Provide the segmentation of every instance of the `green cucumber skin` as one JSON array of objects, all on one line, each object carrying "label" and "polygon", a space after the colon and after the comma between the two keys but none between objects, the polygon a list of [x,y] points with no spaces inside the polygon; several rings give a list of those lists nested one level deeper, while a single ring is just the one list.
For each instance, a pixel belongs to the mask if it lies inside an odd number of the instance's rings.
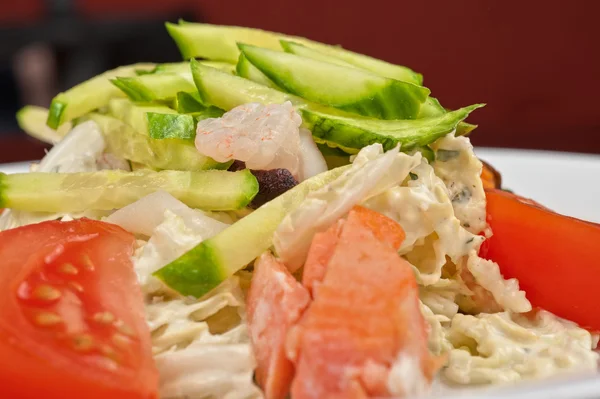
[{"label": "green cucumber skin", "polygon": [[180,139],[194,139],[196,134],[196,121],[192,115],[178,114],[169,114],[149,112],[145,114],[147,118],[150,138],[155,139],[167,139],[171,138]]},{"label": "green cucumber skin", "polygon": [[192,115],[179,114],[167,106],[158,104],[142,105],[136,104],[126,99],[112,99],[109,103],[109,112],[116,118],[129,125],[141,134],[147,135],[153,139],[165,139],[169,138],[184,139],[193,139],[195,135],[196,121]]},{"label": "green cucumber skin", "polygon": [[350,51],[340,47],[316,42],[305,38],[281,34],[257,29],[203,24],[180,21],[179,25],[167,23],[167,29],[179,48],[185,60],[196,57],[230,62],[234,63],[238,60],[239,52],[236,46],[236,41],[274,50],[281,50],[280,40],[295,42],[316,50],[328,56],[336,58],[360,68],[385,77],[419,85],[423,84],[423,76],[404,66],[392,64],[372,57]]},{"label": "green cucumber skin", "polygon": [[207,210],[236,210],[245,207],[258,192],[258,182],[251,172],[246,170],[237,172],[219,171],[215,170],[198,172],[164,171],[155,172],[149,171],[128,172],[117,170],[104,170],[96,172],[74,173],[27,173],[2,176],[2,202],[7,208],[36,212],[81,212],[87,210],[109,210],[121,208],[151,193],[161,190],[168,192],[191,207]]},{"label": "green cucumber skin", "polygon": [[202,99],[197,91],[191,93],[181,92],[177,93],[176,98],[173,103],[173,107],[179,114],[191,114],[197,121],[204,119],[221,117],[225,111],[217,107],[204,104]]},{"label": "green cucumber skin", "polygon": [[334,56],[328,55],[315,49],[293,41],[284,40],[280,40],[281,46],[285,52],[308,58],[310,58],[343,66],[352,67],[359,68],[354,65]]},{"label": "green cucumber skin", "polygon": [[202,242],[177,259],[157,271],[153,274],[161,279],[164,283],[181,294],[200,297],[242,268],[272,246],[273,234],[285,216],[299,205],[309,192],[320,188],[341,175],[349,167],[342,167],[325,172],[305,181],[278,197],[264,205],[215,236]]},{"label": "green cucumber skin", "polygon": [[193,79],[201,99],[204,104],[210,104],[226,111],[246,103],[254,102],[265,104],[275,103],[280,104],[286,101],[290,101],[296,105],[304,105],[307,103],[302,99],[297,97],[256,83],[238,76],[231,75],[215,69],[203,65],[192,58],[190,61]]},{"label": "green cucumber skin", "polygon": [[144,134],[139,133],[129,126],[115,118],[93,113],[88,116],[97,123],[103,133],[109,151],[124,158],[147,166],[154,169],[165,169],[189,171],[197,171],[209,169],[227,169],[229,163],[219,163],[199,153],[195,147],[194,143],[189,140],[173,139],[155,140]]},{"label": "green cucumber skin", "polygon": [[301,109],[304,122],[318,140],[325,140],[349,148],[359,149],[374,143],[381,143],[386,150],[392,149],[400,143],[402,151],[408,151],[417,146],[426,146],[455,129],[459,122],[463,120],[474,110],[483,106],[483,104],[477,104],[446,113],[437,117],[413,120],[384,121],[369,119],[358,119],[339,117],[306,109]]},{"label": "green cucumber skin", "polygon": [[[435,117],[443,114],[447,112],[447,111],[440,103],[436,98],[429,97],[422,106],[418,116],[418,119],[431,117]],[[459,136],[467,135],[477,128],[477,126],[463,121],[461,121],[456,128],[456,135]]]},{"label": "green cucumber skin", "polygon": [[[199,297],[210,291],[229,277],[226,268],[217,266],[225,263],[219,258],[219,251],[210,244],[210,240],[206,240],[191,250],[187,252],[175,261],[155,272],[154,276],[167,283],[170,288],[184,295],[189,295]],[[196,265],[196,267],[183,267],[180,265]]]},{"label": "green cucumber skin", "polygon": [[236,68],[236,72],[238,76],[242,77],[263,85],[275,89],[280,88],[270,79],[247,59],[243,53],[240,53],[239,59]]},{"label": "green cucumber skin", "polygon": [[122,77],[135,76],[135,71],[154,67],[154,64],[137,64],[120,67],[97,76],[77,85],[63,93],[59,93],[52,101],[49,110],[47,125],[55,130],[63,123],[70,121],[98,108],[105,106],[111,98],[123,96],[121,92],[108,82],[112,78],[122,76]]},{"label": "green cucumber skin", "polygon": [[236,27],[230,27],[206,24],[186,23],[180,24],[166,23],[167,30],[177,45],[182,55],[183,59],[188,60],[194,58],[202,58],[210,60],[227,62],[235,64],[239,56],[239,51],[235,42],[247,40],[252,43],[260,46],[280,50],[279,37],[270,32],[263,31],[256,29]]},{"label": "green cucumber skin", "polygon": [[196,89],[189,75],[185,77],[179,74],[158,73],[160,74],[149,74],[133,77],[117,78],[110,81],[116,87],[134,102],[172,101],[176,96],[178,92],[195,92]]},{"label": "green cucumber skin", "polygon": [[[312,101],[362,115],[386,119],[413,119],[417,117],[422,103],[426,100],[430,92],[429,89],[409,83],[382,77],[353,67],[346,67],[292,54],[275,51],[242,44],[238,44],[246,59],[250,62],[279,87],[290,93]],[[324,73],[330,74],[329,78],[324,80],[329,83],[311,85],[311,76],[321,75]]]}]

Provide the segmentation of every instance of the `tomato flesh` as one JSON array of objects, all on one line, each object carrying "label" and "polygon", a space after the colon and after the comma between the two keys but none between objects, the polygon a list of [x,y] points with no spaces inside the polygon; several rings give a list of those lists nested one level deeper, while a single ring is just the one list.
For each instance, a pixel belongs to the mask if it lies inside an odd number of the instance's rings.
[{"label": "tomato flesh", "polygon": [[10,230],[0,233],[0,352],[0,381],[2,395],[14,399],[39,397],[52,398],[84,397],[94,399],[157,398],[158,375],[151,354],[150,334],[145,322],[143,298],[136,277],[131,260],[135,239],[131,234],[114,225],[85,219],[68,222],[51,221]]},{"label": "tomato flesh", "polygon": [[600,275],[600,258],[598,254],[598,247],[600,243],[600,225],[557,214],[534,202],[500,190],[486,190],[488,222],[494,235],[485,242],[481,250],[481,256],[497,262],[505,278],[517,278],[532,305],[542,308],[591,330],[600,331],[600,315],[596,307],[600,300],[600,291],[597,280]]}]

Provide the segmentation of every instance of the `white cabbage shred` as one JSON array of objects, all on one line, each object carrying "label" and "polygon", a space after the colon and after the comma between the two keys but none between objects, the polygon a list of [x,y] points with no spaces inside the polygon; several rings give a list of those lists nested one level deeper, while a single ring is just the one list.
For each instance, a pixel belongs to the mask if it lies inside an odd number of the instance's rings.
[{"label": "white cabbage shred", "polygon": [[[91,172],[98,170],[97,162],[105,149],[105,141],[99,128],[95,122],[87,121],[75,127],[58,143],[49,151],[39,164],[31,166],[31,172],[60,173]],[[50,213],[17,211],[5,209],[0,217],[0,231],[29,224],[58,219],[66,215],[65,213]],[[96,219],[106,214],[105,212],[98,212],[89,211],[70,216],[74,218],[85,217]]]},{"label": "white cabbage shred", "polygon": [[226,398],[237,399],[258,398],[263,395],[253,381],[255,362],[245,323],[245,300],[240,284],[240,277],[234,275],[201,299],[183,297],[167,289],[152,273],[181,255],[202,241],[216,235],[229,225],[211,217],[203,212],[191,209],[167,193],[157,192],[121,209],[107,219],[143,236],[149,236],[148,241],[142,243],[134,257],[134,266],[143,291],[147,298],[146,311],[148,324],[151,330],[153,350],[160,377],[160,397],[166,399],[185,399]]}]

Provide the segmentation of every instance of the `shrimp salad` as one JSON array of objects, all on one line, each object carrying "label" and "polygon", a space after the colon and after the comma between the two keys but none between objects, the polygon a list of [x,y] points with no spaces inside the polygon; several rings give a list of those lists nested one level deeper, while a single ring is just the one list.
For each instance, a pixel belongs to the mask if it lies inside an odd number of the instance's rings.
[{"label": "shrimp salad", "polygon": [[0,376],[2,397],[99,398],[326,398],[413,397],[441,391],[543,378],[562,373],[595,372],[598,364],[597,344],[600,325],[592,298],[578,292],[588,286],[595,258],[590,244],[600,237],[600,226],[563,216],[502,189],[500,174],[477,158],[467,135],[476,128],[464,119],[481,104],[452,111],[445,109],[422,84],[422,76],[408,68],[302,38],[251,29],[180,22],[166,26],[188,62],[168,64],[138,64],[109,71],[56,96],[49,109],[27,106],[17,116],[26,133],[55,145],[27,174],[0,175],[0,285]]}]

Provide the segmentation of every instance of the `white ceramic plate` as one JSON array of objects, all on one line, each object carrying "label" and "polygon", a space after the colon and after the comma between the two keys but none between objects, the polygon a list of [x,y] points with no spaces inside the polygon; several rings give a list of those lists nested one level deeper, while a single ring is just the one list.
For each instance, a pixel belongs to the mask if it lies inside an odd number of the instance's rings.
[{"label": "white ceramic plate", "polygon": [[[502,174],[504,187],[509,188],[521,195],[529,197],[562,214],[600,223],[600,155],[592,155],[539,151],[480,148],[476,148],[477,155],[492,165]],[[585,399],[600,398],[600,377],[596,375],[560,376],[549,381],[527,382],[504,388],[453,390],[444,392],[443,398],[528,399]],[[9,173],[28,172],[29,162],[10,164],[0,164],[0,172]]]}]

